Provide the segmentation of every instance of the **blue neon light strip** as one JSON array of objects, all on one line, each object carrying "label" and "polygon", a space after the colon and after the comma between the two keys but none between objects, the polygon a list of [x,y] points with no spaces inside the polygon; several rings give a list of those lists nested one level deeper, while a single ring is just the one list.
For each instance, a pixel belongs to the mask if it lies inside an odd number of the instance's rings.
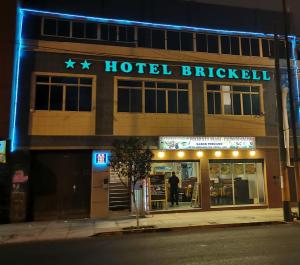
[{"label": "blue neon light strip", "polygon": [[297,113],[298,125],[300,122],[300,107],[299,109],[300,103],[300,94],[299,87],[298,72],[299,68],[298,65],[296,52],[297,46],[297,41],[296,37],[294,37],[291,39],[292,49],[292,58],[293,62],[294,78],[296,97],[295,95],[296,103],[296,107],[298,107],[298,110],[294,111]]},{"label": "blue neon light strip", "polygon": [[215,29],[199,27],[188,26],[184,26],[168,24],[155,23],[121,19],[112,19],[100,17],[87,16],[70,14],[38,10],[24,8],[22,11],[34,14],[52,16],[64,18],[75,19],[87,20],[95,22],[119,24],[123,25],[140,26],[158,28],[164,29],[181,30],[187,31],[206,32],[222,34],[227,35],[243,35],[261,37],[274,37],[274,34],[269,34],[253,32],[240,31]]},{"label": "blue neon light strip", "polygon": [[24,15],[22,9],[18,9],[17,12],[17,18],[16,39],[15,53],[14,60],[13,85],[11,100],[11,110],[10,129],[9,136],[10,134],[11,144],[11,152],[15,151],[16,147],[16,128],[17,108],[18,102],[19,84],[19,80],[20,64],[23,41],[22,39],[23,17]]}]

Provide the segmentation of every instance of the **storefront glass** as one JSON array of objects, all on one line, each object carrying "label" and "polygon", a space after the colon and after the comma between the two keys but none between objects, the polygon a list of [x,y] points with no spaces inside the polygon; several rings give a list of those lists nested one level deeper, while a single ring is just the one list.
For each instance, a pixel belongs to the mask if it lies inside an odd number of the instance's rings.
[{"label": "storefront glass", "polygon": [[264,204],[265,202],[264,182],[263,171],[263,162],[254,160],[209,160],[209,167],[210,189],[211,206],[234,205]]},{"label": "storefront glass", "polygon": [[[170,205],[170,189],[168,181],[174,171],[179,180],[178,189],[178,198],[179,206],[175,205],[174,209],[183,208],[199,207],[199,178],[199,162],[188,162],[156,162],[151,164],[151,175],[163,175],[164,177],[166,189],[166,199],[165,203],[151,201],[150,197],[149,202],[150,209],[155,210],[162,210],[169,209]],[[149,187],[151,189],[153,190],[153,187]]]}]

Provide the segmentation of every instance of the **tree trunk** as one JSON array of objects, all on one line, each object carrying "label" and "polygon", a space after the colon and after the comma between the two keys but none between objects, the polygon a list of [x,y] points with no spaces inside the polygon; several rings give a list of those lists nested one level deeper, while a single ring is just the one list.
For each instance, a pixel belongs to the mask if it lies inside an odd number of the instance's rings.
[{"label": "tree trunk", "polygon": [[136,216],[136,224],[138,225],[136,225],[138,229],[140,227],[139,218],[139,211],[136,204],[135,192],[135,188],[132,189],[132,194],[133,202],[135,210]]}]

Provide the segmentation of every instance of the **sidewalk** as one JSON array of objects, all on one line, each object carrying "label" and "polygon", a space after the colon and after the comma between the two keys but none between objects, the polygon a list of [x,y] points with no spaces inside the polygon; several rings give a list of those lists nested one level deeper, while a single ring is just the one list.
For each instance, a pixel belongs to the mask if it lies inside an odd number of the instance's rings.
[{"label": "sidewalk", "polygon": [[[0,244],[34,241],[51,240],[67,239],[84,238],[95,235],[122,234],[124,228],[137,225],[134,217],[129,217],[124,218],[106,219],[89,219],[60,221],[38,222],[0,225]],[[197,227],[201,228],[226,227],[250,225],[266,224],[283,223],[282,209],[254,209],[252,210],[233,210],[219,211],[197,212],[175,213],[149,215],[140,219],[140,226],[155,226],[152,230],[157,231],[193,228]]]}]

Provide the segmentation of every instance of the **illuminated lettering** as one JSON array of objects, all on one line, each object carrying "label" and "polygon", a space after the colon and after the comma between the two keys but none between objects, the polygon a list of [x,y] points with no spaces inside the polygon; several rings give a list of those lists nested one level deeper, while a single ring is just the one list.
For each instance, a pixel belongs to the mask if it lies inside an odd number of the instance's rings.
[{"label": "illuminated lettering", "polygon": [[250,77],[251,79],[249,72],[251,71],[244,69],[241,70],[242,75],[242,79],[245,80],[250,80]]},{"label": "illuminated lettering", "polygon": [[226,77],[226,69],[222,68],[218,68],[216,71],[216,75],[218,78],[222,78],[221,79]]},{"label": "illuminated lettering", "polygon": [[262,73],[262,80],[266,81],[270,81],[271,79],[270,75],[269,75],[268,71],[263,70]]},{"label": "illuminated lettering", "polygon": [[117,62],[115,61],[105,61],[105,72],[117,72]]},{"label": "illuminated lettering", "polygon": [[204,67],[200,66],[195,66],[195,76],[199,76],[204,77],[206,76],[204,71]]},{"label": "illuminated lettering", "polygon": [[156,75],[160,73],[158,69],[159,65],[160,64],[149,64],[149,74],[155,74]]},{"label": "illuminated lettering", "polygon": [[257,72],[259,71],[256,70],[252,70],[252,79],[255,80],[261,80],[261,77],[257,75],[259,74]]},{"label": "illuminated lettering", "polygon": [[147,65],[146,63],[137,63],[135,64],[138,70],[139,75],[140,74],[144,74],[145,73],[144,70]]},{"label": "illuminated lettering", "polygon": [[228,72],[228,78],[231,79],[239,79],[239,76],[237,74],[237,69],[230,69],[229,67]]},{"label": "illuminated lettering", "polygon": [[131,63],[127,62],[122,62],[124,63],[121,63],[120,67],[121,71],[125,73],[129,73],[131,72],[133,68]]},{"label": "illuminated lettering", "polygon": [[172,75],[172,71],[168,69],[168,65],[166,64],[162,64],[163,75]]},{"label": "illuminated lettering", "polygon": [[182,76],[191,76],[192,75],[191,68],[190,66],[183,66],[181,67],[182,71]]}]

